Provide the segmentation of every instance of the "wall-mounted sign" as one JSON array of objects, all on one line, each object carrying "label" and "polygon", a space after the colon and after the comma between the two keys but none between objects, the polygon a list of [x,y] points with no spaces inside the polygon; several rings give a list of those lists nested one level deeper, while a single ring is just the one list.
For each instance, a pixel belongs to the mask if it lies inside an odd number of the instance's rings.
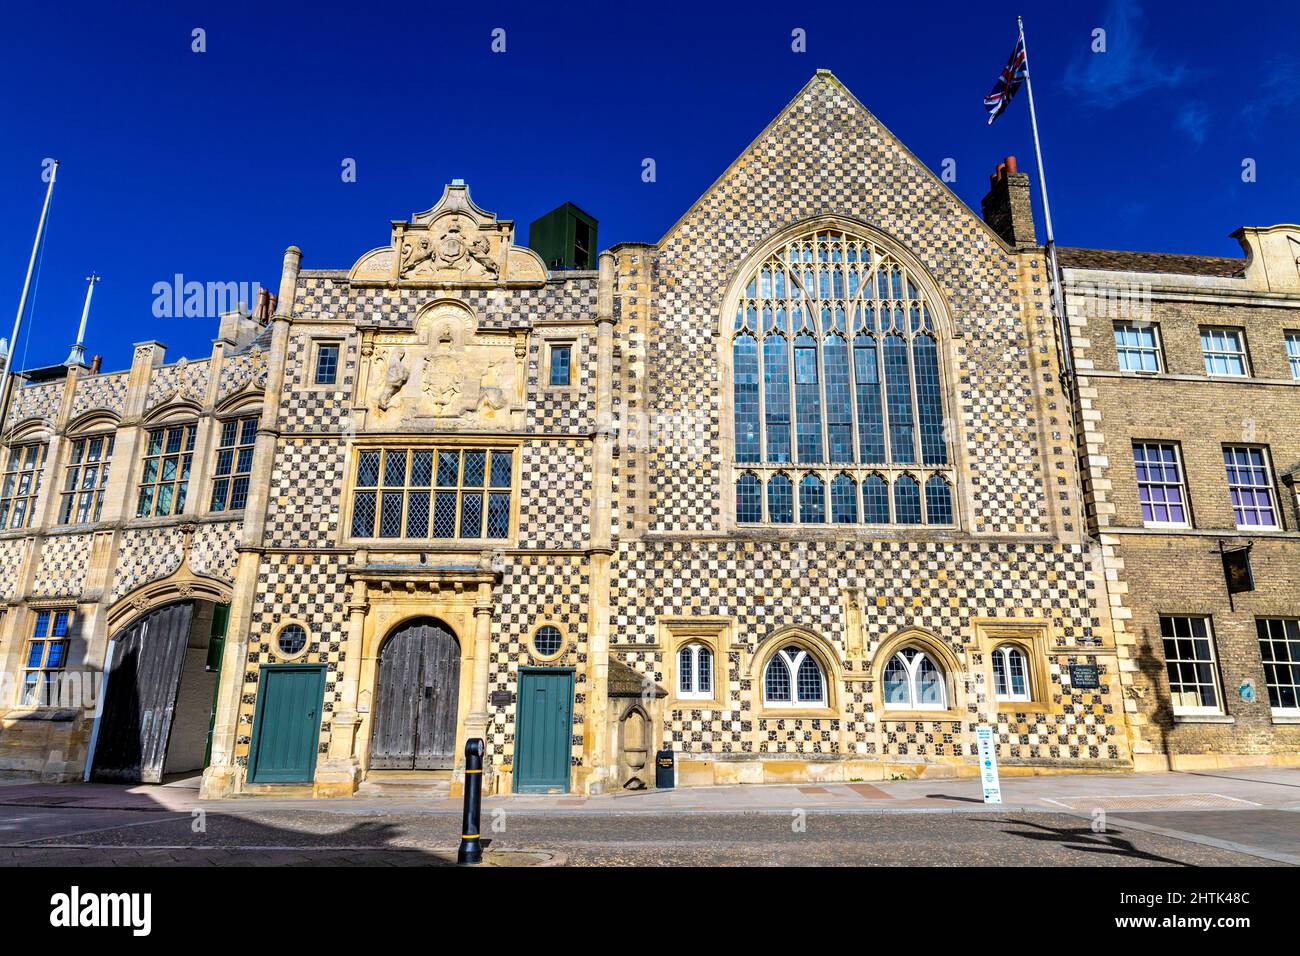
[{"label": "wall-mounted sign", "polygon": [[495,707],[505,707],[514,702],[514,696],[512,692],[508,691],[494,691],[489,696],[490,704]]},{"label": "wall-mounted sign", "polygon": [[996,749],[994,745],[992,728],[986,724],[976,727],[977,747],[984,803],[989,804],[1002,804],[1002,799],[996,761]]},{"label": "wall-mounted sign", "polygon": [[1219,545],[1228,593],[1233,594],[1255,591],[1255,587],[1250,560],[1252,544],[1229,550],[1225,550],[1220,540]]},{"label": "wall-mounted sign", "polygon": [[1256,697],[1256,689],[1254,681],[1250,679],[1244,679],[1239,686],[1238,690],[1241,700],[1245,702],[1253,702]]},{"label": "wall-mounted sign", "polygon": [[1069,664],[1070,682],[1074,689],[1098,689],[1100,685],[1099,667],[1094,664]]}]

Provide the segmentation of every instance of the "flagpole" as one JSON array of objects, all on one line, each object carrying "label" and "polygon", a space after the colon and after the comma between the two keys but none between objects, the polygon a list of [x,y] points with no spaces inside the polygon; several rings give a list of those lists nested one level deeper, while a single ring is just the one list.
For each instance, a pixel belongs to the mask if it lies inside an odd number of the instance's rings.
[{"label": "flagpole", "polygon": [[11,387],[14,373],[13,366],[17,353],[17,345],[23,317],[26,309],[28,292],[46,224],[58,167],[58,161],[54,160],[51,165],[49,181],[31,255],[9,344],[9,353],[6,360],[3,377],[0,381],[0,420],[0,433],[2,433],[7,416]]},{"label": "flagpole", "polygon": [[1017,17],[1020,44],[1024,52],[1025,66],[1025,78],[1031,123],[1044,215],[1050,272],[1049,288],[1054,315],[1058,323],[1063,361],[1062,375],[1072,383],[1073,375],[1073,361],[1070,335],[1064,312],[1064,304],[1059,287],[1059,273],[1053,227],[1036,116],[1031,74],[1022,18]]}]

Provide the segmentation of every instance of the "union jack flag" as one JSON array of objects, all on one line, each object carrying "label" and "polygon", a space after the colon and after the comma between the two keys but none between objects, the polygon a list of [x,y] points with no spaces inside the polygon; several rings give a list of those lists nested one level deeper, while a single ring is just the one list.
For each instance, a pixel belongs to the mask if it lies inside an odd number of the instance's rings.
[{"label": "union jack flag", "polygon": [[983,100],[989,115],[988,123],[992,124],[994,120],[1004,112],[1012,98],[1022,85],[1026,75],[1026,57],[1023,34],[1021,34],[1004,68],[991,91]]}]

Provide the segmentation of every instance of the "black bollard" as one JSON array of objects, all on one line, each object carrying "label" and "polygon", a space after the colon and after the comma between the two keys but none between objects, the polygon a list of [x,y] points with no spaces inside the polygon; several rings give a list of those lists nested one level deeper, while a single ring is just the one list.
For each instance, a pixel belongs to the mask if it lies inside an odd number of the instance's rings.
[{"label": "black bollard", "polygon": [[480,821],[483,757],[485,749],[483,740],[478,738],[468,739],[465,746],[465,772],[462,835],[457,858],[458,864],[478,864],[482,862],[482,847],[480,837]]}]

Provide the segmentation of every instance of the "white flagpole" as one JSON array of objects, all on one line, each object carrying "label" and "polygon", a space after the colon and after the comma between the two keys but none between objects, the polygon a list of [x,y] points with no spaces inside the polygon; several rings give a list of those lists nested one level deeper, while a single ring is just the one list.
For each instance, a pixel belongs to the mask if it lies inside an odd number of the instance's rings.
[{"label": "white flagpole", "polygon": [[1024,34],[1022,18],[1018,17],[1019,40],[1025,55],[1025,79],[1043,208],[1046,232],[1046,247],[1049,258],[1050,277],[1049,284],[1053,312],[1058,323],[1063,361],[1063,375],[1073,379],[1073,361],[1070,335],[1064,312],[1064,304],[1058,284],[1059,274],[1053,227],[1036,116],[1028,54]]},{"label": "white flagpole", "polygon": [[89,310],[94,286],[102,278],[93,272],[87,277],[88,287],[76,340],[68,358],[64,364],[70,366],[85,365],[84,337],[86,329]]},{"label": "white flagpole", "polygon": [[9,394],[13,379],[13,364],[17,354],[17,346],[22,320],[26,307],[29,289],[48,215],[59,162],[54,159],[50,172],[50,178],[27,271],[13,328],[9,343],[9,352],[5,365],[2,383],[0,383],[0,422],[0,432],[3,432],[3,424],[7,419],[9,400]]}]

